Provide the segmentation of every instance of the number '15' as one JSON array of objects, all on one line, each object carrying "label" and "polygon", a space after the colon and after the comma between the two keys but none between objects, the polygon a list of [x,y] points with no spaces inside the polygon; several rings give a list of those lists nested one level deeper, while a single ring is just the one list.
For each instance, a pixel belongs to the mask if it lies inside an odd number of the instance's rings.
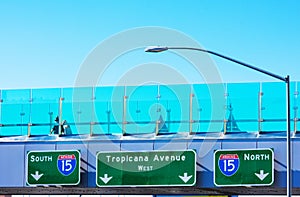
[{"label": "number '15'", "polygon": [[224,164],[224,171],[226,172],[230,172],[234,170],[235,169],[234,160],[223,160]]},{"label": "number '15'", "polygon": [[71,170],[72,168],[71,160],[62,160],[62,171],[66,171],[67,172]]}]

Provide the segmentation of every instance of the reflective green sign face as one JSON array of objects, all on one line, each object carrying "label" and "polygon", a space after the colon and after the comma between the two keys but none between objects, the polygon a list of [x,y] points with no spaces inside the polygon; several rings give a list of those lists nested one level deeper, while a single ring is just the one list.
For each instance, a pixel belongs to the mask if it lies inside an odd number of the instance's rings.
[{"label": "reflective green sign face", "polygon": [[49,151],[45,152],[41,151],[31,151],[27,153],[27,183],[30,185],[75,185],[79,184],[80,180],[80,151]]},{"label": "reflective green sign face", "polygon": [[214,154],[214,182],[216,186],[262,186],[271,185],[274,180],[274,154],[272,149],[255,149],[251,150],[217,150]]},{"label": "reflective green sign face", "polygon": [[196,181],[196,153],[192,150],[187,150],[183,151],[160,151],[138,152],[99,152],[97,156],[96,183],[98,187],[136,186],[193,186]]}]

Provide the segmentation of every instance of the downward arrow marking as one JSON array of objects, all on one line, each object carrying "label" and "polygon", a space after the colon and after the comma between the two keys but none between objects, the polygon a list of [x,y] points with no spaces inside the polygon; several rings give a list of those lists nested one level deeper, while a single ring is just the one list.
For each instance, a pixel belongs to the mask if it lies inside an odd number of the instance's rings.
[{"label": "downward arrow marking", "polygon": [[112,178],[113,177],[108,177],[108,174],[104,174],[104,177],[98,177],[105,183],[103,184],[107,184]]},{"label": "downward arrow marking", "polygon": [[31,175],[37,182],[43,175],[44,174],[39,174],[39,171],[35,171],[35,174],[31,174]]},{"label": "downward arrow marking", "polygon": [[254,174],[262,181],[270,174],[268,173],[264,173],[264,170],[260,170],[260,172],[259,174],[257,173]]},{"label": "downward arrow marking", "polygon": [[189,181],[192,176],[193,175],[188,176],[187,173],[184,173],[184,176],[180,176],[179,174],[179,178],[183,180],[181,181],[184,181],[186,183]]}]

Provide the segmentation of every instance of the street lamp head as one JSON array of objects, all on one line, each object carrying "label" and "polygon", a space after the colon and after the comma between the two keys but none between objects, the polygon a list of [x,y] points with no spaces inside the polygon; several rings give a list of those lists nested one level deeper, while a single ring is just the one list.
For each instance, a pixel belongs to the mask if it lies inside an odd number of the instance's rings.
[{"label": "street lamp head", "polygon": [[147,46],[149,47],[145,48],[145,52],[162,52],[168,50],[168,47],[163,46],[165,47],[157,46]]}]

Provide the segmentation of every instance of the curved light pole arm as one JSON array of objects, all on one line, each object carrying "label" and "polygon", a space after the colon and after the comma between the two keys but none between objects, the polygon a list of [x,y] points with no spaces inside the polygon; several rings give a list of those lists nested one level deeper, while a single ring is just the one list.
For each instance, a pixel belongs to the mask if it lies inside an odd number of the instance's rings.
[{"label": "curved light pole arm", "polygon": [[278,79],[282,81],[286,82],[286,78],[280,76],[275,74],[262,69],[251,65],[240,61],[224,55],[217,53],[213,51],[203,49],[199,48],[187,47],[165,47],[168,49],[180,49],[195,50],[204,52],[215,55],[216,56],[220,57],[244,66],[257,71],[265,74]]},{"label": "curved light pole arm", "polygon": [[287,128],[286,135],[287,161],[287,176],[286,174],[287,182],[287,196],[290,197],[292,192],[292,185],[291,180],[292,182],[291,173],[291,149],[290,128],[290,78],[288,74],[286,77],[283,77],[265,70],[240,61],[215,52],[199,48],[189,47],[170,47],[162,46],[164,47],[158,46],[150,46],[145,49],[145,52],[162,52],[171,49],[175,49],[194,50],[199,51],[211,54],[241,65],[251,69],[265,74],[272,77],[280,80],[286,83],[286,114],[287,112],[286,118],[286,122]]}]

